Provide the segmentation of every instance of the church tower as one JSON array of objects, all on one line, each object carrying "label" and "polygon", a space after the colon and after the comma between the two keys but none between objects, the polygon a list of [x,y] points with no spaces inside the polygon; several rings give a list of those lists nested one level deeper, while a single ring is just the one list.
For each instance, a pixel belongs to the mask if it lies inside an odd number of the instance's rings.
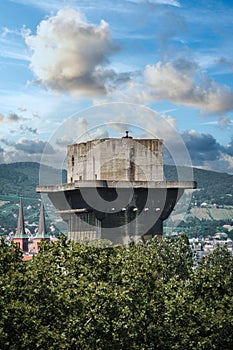
[{"label": "church tower", "polygon": [[28,237],[25,231],[24,216],[23,210],[22,197],[20,197],[19,211],[18,218],[18,222],[16,231],[13,241],[24,253],[28,252]]},{"label": "church tower", "polygon": [[50,240],[50,238],[48,234],[47,234],[45,221],[45,217],[44,206],[42,202],[41,203],[40,211],[39,224],[38,231],[36,235],[36,236],[33,241],[34,248],[37,252],[39,249],[39,244],[44,238],[48,243]]}]

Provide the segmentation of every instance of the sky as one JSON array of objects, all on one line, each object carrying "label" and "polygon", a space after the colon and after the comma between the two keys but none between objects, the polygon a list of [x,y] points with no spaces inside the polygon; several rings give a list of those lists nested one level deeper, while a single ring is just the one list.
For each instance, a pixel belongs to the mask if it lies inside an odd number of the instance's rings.
[{"label": "sky", "polygon": [[233,173],[233,5],[232,1],[200,0],[195,1],[183,0],[49,0],[1,0],[0,8],[0,163],[23,161],[38,161],[58,167],[65,166],[66,144],[99,137],[122,137],[127,129],[133,137],[158,137],[164,139],[166,149],[175,157],[175,163],[223,172]]}]

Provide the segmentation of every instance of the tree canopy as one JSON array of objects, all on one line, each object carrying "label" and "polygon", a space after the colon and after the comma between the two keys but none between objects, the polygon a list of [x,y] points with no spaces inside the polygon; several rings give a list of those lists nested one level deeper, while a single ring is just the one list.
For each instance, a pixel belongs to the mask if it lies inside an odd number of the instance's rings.
[{"label": "tree canopy", "polygon": [[22,262],[22,253],[17,247],[7,245],[3,239],[0,246],[0,349],[67,349],[152,349],[180,349],[185,350],[196,349],[200,350],[208,349],[229,350],[233,344],[233,275],[233,256],[224,248],[217,249],[193,268],[193,260],[186,236],[174,239],[154,240],[145,245],[141,244],[132,244],[128,246],[111,246],[108,242],[78,243],[66,241],[65,237],[61,237],[58,242],[51,244],[43,242],[39,253],[29,262]]}]

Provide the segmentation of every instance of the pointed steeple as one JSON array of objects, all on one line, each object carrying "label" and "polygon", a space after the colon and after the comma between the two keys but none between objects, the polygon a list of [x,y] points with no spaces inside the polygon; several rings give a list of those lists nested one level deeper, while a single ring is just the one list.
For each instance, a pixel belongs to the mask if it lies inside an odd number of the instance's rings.
[{"label": "pointed steeple", "polygon": [[44,206],[42,202],[41,203],[40,209],[39,226],[36,235],[33,240],[33,247],[34,251],[38,252],[40,249],[40,244],[43,239],[44,239],[48,242],[50,241],[50,237],[48,233],[46,232],[45,217]]},{"label": "pointed steeple", "polygon": [[18,217],[18,221],[15,237],[25,237],[26,233],[25,230],[24,217],[22,201],[22,196],[20,196],[19,212]]},{"label": "pointed steeple", "polygon": [[19,248],[23,250],[24,254],[26,252],[28,252],[28,237],[25,231],[24,217],[22,201],[22,196],[20,196],[19,213],[18,218],[18,222],[16,232],[14,238],[13,236],[13,241]]},{"label": "pointed steeple", "polygon": [[40,211],[39,226],[37,234],[37,237],[44,238],[46,238],[46,230],[45,219],[44,206],[42,202],[41,203]]}]

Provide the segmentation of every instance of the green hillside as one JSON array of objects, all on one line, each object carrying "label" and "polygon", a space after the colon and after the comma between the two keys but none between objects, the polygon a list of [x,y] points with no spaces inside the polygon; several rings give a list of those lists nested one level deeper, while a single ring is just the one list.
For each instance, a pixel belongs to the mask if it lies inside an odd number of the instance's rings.
[{"label": "green hillside", "polygon": [[[197,183],[197,189],[199,190],[193,192],[193,198],[192,202],[196,202],[198,206],[205,201],[209,204],[224,205],[233,205],[233,175],[211,171],[204,170],[196,168],[193,168],[193,173],[194,179]],[[177,170],[175,166],[165,165],[164,170],[164,175],[167,180],[173,180],[178,178],[177,174]],[[185,167],[179,167],[179,172],[182,179],[189,179],[190,173],[190,169]],[[185,176],[187,173],[187,177]]]},{"label": "green hillside", "polygon": [[[5,164],[0,164],[0,195],[14,195],[18,196],[22,194],[24,197],[39,198],[39,194],[37,194],[35,190],[39,183],[39,172],[44,170],[47,173],[49,173],[50,178],[57,176],[59,170],[46,166],[42,166],[38,163],[30,162],[21,162],[17,163]],[[64,169],[63,174],[63,179],[62,183],[66,181],[66,172]]]}]

